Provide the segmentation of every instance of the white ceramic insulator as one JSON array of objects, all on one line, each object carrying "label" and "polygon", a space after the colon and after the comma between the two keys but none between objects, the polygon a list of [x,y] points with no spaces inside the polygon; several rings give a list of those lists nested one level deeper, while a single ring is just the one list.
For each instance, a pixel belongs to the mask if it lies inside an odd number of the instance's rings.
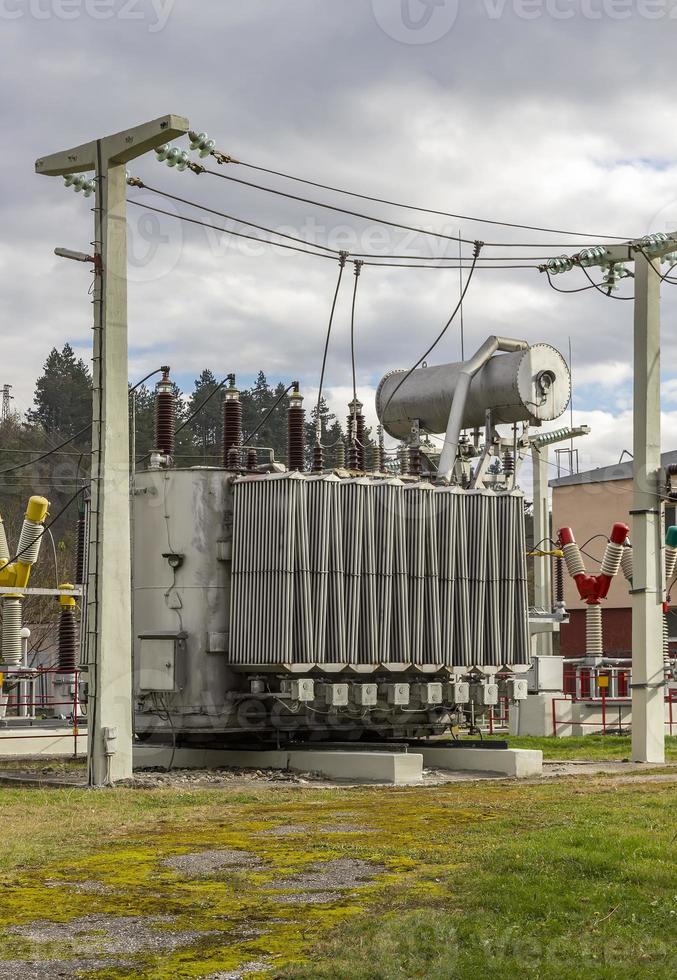
[{"label": "white ceramic insulator", "polygon": [[665,549],[665,565],[666,585],[669,586],[675,573],[675,568],[677,564],[677,548],[666,546]]},{"label": "white ceramic insulator", "polygon": [[624,547],[624,545],[609,541],[606,547],[601,565],[601,573],[610,577],[616,576],[620,568]]},{"label": "white ceramic insulator", "polygon": [[21,600],[7,597],[3,600],[2,609],[2,663],[7,666],[21,666],[22,660],[22,640],[21,636],[22,624],[22,617]]},{"label": "white ceramic insulator", "polygon": [[621,569],[625,578],[628,582],[632,582],[633,572],[633,554],[632,547],[625,545],[623,547],[623,552],[621,558]]},{"label": "white ceramic insulator", "polygon": [[578,545],[574,542],[563,545],[563,550],[565,562],[570,575],[573,579],[576,575],[585,574],[585,567]]},{"label": "white ceramic insulator", "polygon": [[17,553],[17,560],[28,565],[33,565],[37,561],[44,532],[44,525],[25,518],[23,525]]},{"label": "white ceramic insulator", "polygon": [[602,609],[600,604],[586,606],[586,656],[603,656],[602,626]]},{"label": "white ceramic insulator", "polygon": [[10,556],[6,535],[4,524],[0,517],[0,564],[5,564],[9,562]]},{"label": "white ceramic insulator", "polygon": [[670,667],[669,644],[669,637],[668,618],[665,613],[663,616],[663,655],[664,665],[667,669]]}]

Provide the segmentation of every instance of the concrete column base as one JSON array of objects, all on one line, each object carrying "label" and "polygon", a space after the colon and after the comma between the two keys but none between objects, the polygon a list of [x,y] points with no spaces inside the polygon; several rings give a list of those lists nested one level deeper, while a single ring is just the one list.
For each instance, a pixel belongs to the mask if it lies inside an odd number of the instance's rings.
[{"label": "concrete column base", "polygon": [[421,751],[425,766],[442,769],[490,773],[517,778],[524,778],[542,775],[543,753],[539,750],[430,747],[423,747]]},{"label": "concrete column base", "polygon": [[[269,768],[299,772],[318,772],[330,779],[403,785],[419,784],[422,780],[423,758],[419,752],[412,753],[324,750],[276,750],[260,751],[213,749],[176,748],[172,764],[176,768],[197,769],[227,766],[247,768]],[[167,767],[172,759],[172,747],[163,745],[136,745],[134,751],[134,767]]]}]

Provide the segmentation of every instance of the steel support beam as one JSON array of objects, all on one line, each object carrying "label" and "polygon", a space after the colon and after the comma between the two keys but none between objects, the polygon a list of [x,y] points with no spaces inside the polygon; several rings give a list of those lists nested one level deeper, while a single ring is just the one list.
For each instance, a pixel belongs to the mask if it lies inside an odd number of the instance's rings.
[{"label": "steel support beam", "polygon": [[660,261],[650,261],[638,251],[635,261],[633,486],[632,536],[633,550],[632,629],[632,759],[638,762],[664,763],[665,759],[664,736],[664,673],[662,640],[664,580],[662,549],[662,504],[659,496],[661,463],[660,404]]},{"label": "steel support beam", "polygon": [[37,173],[54,176],[96,170],[93,380],[92,472],[91,505],[89,515],[89,568],[87,592],[87,666],[89,673],[89,710],[88,767],[90,784],[98,786],[132,776],[132,682],[131,587],[127,333],[126,163],[189,130],[188,120],[170,114],[126,131],[39,159],[35,166]]}]

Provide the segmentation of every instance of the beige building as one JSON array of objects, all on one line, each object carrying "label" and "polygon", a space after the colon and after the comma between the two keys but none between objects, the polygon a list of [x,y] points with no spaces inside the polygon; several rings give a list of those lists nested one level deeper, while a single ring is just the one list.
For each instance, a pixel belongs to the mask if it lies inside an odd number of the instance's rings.
[{"label": "beige building", "polygon": [[[583,555],[587,571],[596,575],[605,546],[605,540],[615,522],[622,522],[631,527],[630,511],[632,507],[632,462],[629,461],[552,480],[552,518],[553,538],[557,538],[559,527],[570,526],[577,542],[588,554]],[[604,602],[603,621],[605,652],[631,654],[631,615],[629,585],[620,573],[612,584],[607,598]],[[585,609],[572,579],[565,572],[565,596],[571,624],[562,627],[560,649],[565,656],[582,655],[585,649]],[[677,462],[677,451],[663,454],[661,463],[665,466]],[[675,507],[666,507],[666,526],[675,523]],[[677,629],[671,623],[670,636],[677,636]]]}]

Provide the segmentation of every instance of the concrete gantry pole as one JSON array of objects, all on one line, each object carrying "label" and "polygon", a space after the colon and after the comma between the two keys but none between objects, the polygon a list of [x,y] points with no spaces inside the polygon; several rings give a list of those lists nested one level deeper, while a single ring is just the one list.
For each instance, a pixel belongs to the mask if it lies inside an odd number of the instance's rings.
[{"label": "concrete gantry pole", "polygon": [[[590,433],[587,425],[563,428],[531,437],[530,441],[532,461],[533,501],[533,533],[535,550],[542,546],[545,551],[551,549],[546,540],[550,538],[552,532],[550,518],[549,491],[549,446]],[[536,608],[550,610],[552,603],[552,580],[550,559],[536,557],[534,563],[534,601]],[[544,656],[553,654],[553,633],[549,631],[536,633],[536,654]]]},{"label": "concrete gantry pole", "polygon": [[664,581],[662,543],[662,506],[660,500],[661,444],[660,401],[660,263],[638,252],[635,257],[633,477],[634,485],[632,520],[633,567],[632,609],[632,761],[659,763],[665,762],[664,733],[664,671],[662,642]]},{"label": "concrete gantry pole", "polygon": [[189,131],[189,122],[181,116],[168,115],[125,131],[39,159],[34,166],[37,173],[56,177],[95,170],[96,177],[94,261],[95,265],[93,369],[92,485],[89,524],[89,562],[87,596],[87,662],[89,685],[88,776],[90,785],[99,786],[132,776],[131,558],[130,549],[128,379],[127,352],[127,278],[126,163]]},{"label": "concrete gantry pole", "polygon": [[640,240],[612,246],[605,245],[587,249],[573,257],[559,257],[540,267],[541,271],[560,272],[579,266],[599,266],[609,269],[628,263],[635,264],[633,424],[633,498],[632,521],[633,566],[632,611],[632,761],[663,763],[665,758],[664,671],[662,652],[662,604],[664,592],[663,549],[662,537],[663,509],[660,491],[661,471],[660,447],[660,258],[677,254],[677,231],[646,236]]}]

